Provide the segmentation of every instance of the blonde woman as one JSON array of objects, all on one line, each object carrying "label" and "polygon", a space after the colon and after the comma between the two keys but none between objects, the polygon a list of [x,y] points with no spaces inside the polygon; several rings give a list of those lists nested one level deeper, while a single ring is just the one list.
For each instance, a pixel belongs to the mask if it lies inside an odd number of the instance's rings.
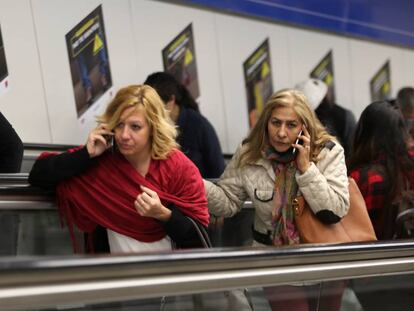
[{"label": "blonde woman", "polygon": [[189,220],[184,216],[189,216],[204,226],[208,227],[209,217],[204,188],[201,176],[197,168],[178,148],[176,141],[176,130],[166,112],[162,101],[154,89],[145,85],[131,85],[120,90],[107,108],[104,114],[98,118],[98,127],[90,132],[85,146],[57,155],[44,154],[34,164],[28,180],[32,185],[48,188],[56,188],[59,208],[70,225],[75,224],[84,232],[92,232],[97,225],[106,228],[110,249],[113,253],[171,249],[171,240],[182,247],[197,246],[197,235]]},{"label": "blonde woman", "polygon": [[[292,245],[300,243],[298,232],[295,225],[292,201],[298,194],[302,194],[312,210],[321,221],[327,223],[336,223],[347,213],[349,206],[348,180],[343,149],[334,137],[329,135],[311,110],[303,93],[295,90],[287,89],[273,94],[267,103],[254,128],[235,153],[217,184],[205,180],[209,209],[211,213],[217,216],[231,217],[242,209],[244,201],[251,200],[255,209],[255,215],[253,233],[254,245]],[[272,304],[275,309],[281,305]]]}]

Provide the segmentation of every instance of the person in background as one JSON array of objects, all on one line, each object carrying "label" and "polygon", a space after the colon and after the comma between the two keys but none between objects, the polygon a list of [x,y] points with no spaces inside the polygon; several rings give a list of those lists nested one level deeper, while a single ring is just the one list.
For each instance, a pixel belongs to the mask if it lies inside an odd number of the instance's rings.
[{"label": "person in background", "polygon": [[0,111],[0,137],[1,141],[0,148],[0,173],[19,173],[21,168],[24,150],[23,144],[20,138],[12,126],[2,113]]},{"label": "person in background", "polygon": [[[311,109],[304,94],[300,91],[288,89],[277,92],[271,96],[257,122],[246,139],[242,143],[225,169],[217,184],[205,180],[209,211],[216,216],[231,217],[240,211],[246,200],[251,200],[255,209],[253,233],[253,246],[271,245],[276,246],[300,244],[300,240],[294,219],[293,199],[301,193],[316,216],[324,223],[337,223],[349,210],[349,197],[347,173],[343,149],[333,136],[328,134]],[[287,302],[289,295],[277,288],[267,288],[266,292],[273,310],[308,310],[306,286],[290,286],[288,292],[298,298]],[[329,310],[339,310],[340,301],[342,290],[329,302]]]},{"label": "person in background", "polygon": [[173,241],[180,247],[200,246],[196,229],[186,215],[207,228],[209,221],[209,216],[203,181],[197,168],[180,150],[175,140],[176,130],[165,109],[162,101],[154,89],[146,85],[132,85],[119,90],[114,98],[109,104],[104,114],[98,118],[98,126],[89,133],[86,145],[58,155],[44,154],[36,161],[29,175],[30,184],[45,188],[56,188],[56,192],[59,210],[63,213],[69,225],[76,224],[79,229],[85,232],[92,232],[98,225],[107,229],[109,244],[111,253],[138,252],[149,250],[171,250]]},{"label": "person in background", "polygon": [[224,170],[224,159],[217,135],[213,127],[210,123],[199,111],[198,105],[192,97],[188,90],[174,78],[171,74],[164,72],[156,72],[149,75],[146,79],[144,83],[153,87],[158,93],[164,102],[167,110],[170,111],[170,116],[178,127],[179,133],[177,140],[181,147],[183,152],[190,158],[199,169],[203,178],[218,178]]},{"label": "person in background", "polygon": [[409,134],[407,144],[410,149],[414,149],[414,88],[410,87],[403,87],[398,91],[397,95],[396,102],[400,109],[404,117],[407,128]]},{"label": "person in background", "polygon": [[403,192],[412,189],[414,185],[414,152],[409,152],[406,144],[407,138],[407,133],[402,115],[398,107],[394,106],[387,101],[380,101],[369,104],[363,111],[357,124],[353,146],[353,151],[348,161],[348,168],[350,172],[350,176],[354,178],[363,196],[377,236],[379,240],[390,239],[393,235],[396,212],[393,208],[393,204],[398,202]]},{"label": "person in background", "polygon": [[338,138],[345,151],[345,156],[348,157],[351,150],[353,134],[355,129],[356,123],[355,117],[351,111],[340,106],[332,101],[332,91],[322,80],[311,78],[297,85],[295,88],[303,92],[308,97],[310,105],[314,109],[317,116],[321,122],[327,129],[330,134]]},{"label": "person in background", "polygon": [[[23,144],[20,138],[12,126],[3,114],[0,111],[0,173],[20,173],[24,150]],[[4,237],[8,237],[6,242],[5,239],[0,250],[0,255],[15,255],[17,251],[17,245],[19,221],[19,214],[12,211],[3,211],[0,215],[0,234]]]}]

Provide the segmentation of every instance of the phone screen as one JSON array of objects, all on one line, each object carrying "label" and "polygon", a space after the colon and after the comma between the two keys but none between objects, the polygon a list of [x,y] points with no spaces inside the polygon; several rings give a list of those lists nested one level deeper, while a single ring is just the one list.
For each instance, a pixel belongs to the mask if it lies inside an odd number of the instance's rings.
[{"label": "phone screen", "polygon": [[[299,137],[302,135],[303,131],[304,130],[301,130],[298,135],[297,140],[296,138],[295,144],[299,144],[303,145],[303,139],[302,141]],[[295,154],[296,154],[297,149],[294,146],[292,153]]]}]

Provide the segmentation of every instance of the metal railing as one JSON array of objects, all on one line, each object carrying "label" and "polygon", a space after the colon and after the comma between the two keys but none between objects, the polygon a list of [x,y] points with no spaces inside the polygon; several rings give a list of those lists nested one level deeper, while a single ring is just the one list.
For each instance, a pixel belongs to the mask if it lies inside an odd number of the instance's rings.
[{"label": "metal railing", "polygon": [[[186,294],[274,285],[280,285],[306,281],[322,281],[390,275],[409,274],[414,273],[414,241],[400,241],[361,243],[334,245],[314,245],[274,248],[243,248],[179,251],[168,253],[97,257],[78,256],[74,257],[33,257],[26,259],[12,257],[0,259],[0,310],[27,310],[28,306],[32,308],[39,308],[70,304],[74,301],[81,301],[85,303],[97,303]],[[43,210],[56,209],[53,194],[31,187],[7,187],[0,190],[0,207],[9,210]]]},{"label": "metal railing", "polygon": [[32,308],[41,308],[78,302],[87,303],[98,303],[155,297],[178,295],[264,286],[289,284],[307,281],[326,281],[357,278],[380,275],[410,274],[414,272],[414,241],[385,243],[363,243],[323,246],[306,246],[256,249],[218,249],[187,251],[178,251],[173,253],[96,257],[54,258],[44,258],[0,260],[0,310],[27,310],[28,305]]}]

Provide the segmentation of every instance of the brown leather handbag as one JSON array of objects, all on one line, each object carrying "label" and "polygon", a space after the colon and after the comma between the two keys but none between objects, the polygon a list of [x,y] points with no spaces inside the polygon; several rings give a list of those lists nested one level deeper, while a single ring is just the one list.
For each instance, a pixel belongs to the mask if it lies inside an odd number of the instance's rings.
[{"label": "brown leather handbag", "polygon": [[377,240],[371,221],[369,217],[364,199],[354,179],[349,177],[349,184],[350,206],[348,213],[338,223],[332,224],[324,224],[316,217],[302,196],[298,197],[294,199],[293,207],[295,212],[295,222],[301,239],[301,243],[341,243],[363,241],[373,241]]}]

